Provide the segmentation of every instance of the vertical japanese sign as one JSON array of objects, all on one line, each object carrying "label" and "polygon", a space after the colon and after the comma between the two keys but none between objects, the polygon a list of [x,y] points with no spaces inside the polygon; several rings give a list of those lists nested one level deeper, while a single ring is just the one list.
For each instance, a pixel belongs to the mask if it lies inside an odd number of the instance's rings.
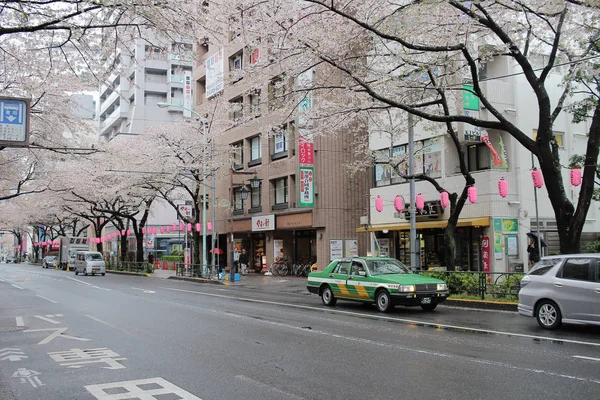
[{"label": "vertical japanese sign", "polygon": [[206,99],[209,99],[214,96],[220,92],[224,89],[224,79],[223,56],[223,49],[220,49],[219,51],[205,61],[206,75]]},{"label": "vertical japanese sign", "polygon": [[330,242],[330,261],[344,257],[343,256],[343,240],[335,239],[331,239]]},{"label": "vertical japanese sign", "polygon": [[[490,264],[490,241],[488,236],[483,236],[481,240],[481,246],[482,260],[483,272],[485,273],[489,273],[491,269]],[[488,281],[490,280],[490,276],[488,274],[487,277]]]},{"label": "vertical japanese sign", "polygon": [[300,198],[299,207],[314,207],[314,168],[310,167],[300,167]]},{"label": "vertical japanese sign", "polygon": [[192,98],[192,78],[190,70],[186,70],[184,76],[184,96],[183,100],[184,100],[183,106],[184,106],[183,116],[186,118],[191,118]]},{"label": "vertical japanese sign", "polygon": [[298,141],[299,161],[299,165],[314,165],[314,145],[311,134],[309,134],[307,130],[299,129]]},{"label": "vertical japanese sign", "polygon": [[502,220],[499,218],[494,218],[493,222],[494,230],[494,251],[496,260],[501,260],[503,257],[503,245],[502,224]]}]

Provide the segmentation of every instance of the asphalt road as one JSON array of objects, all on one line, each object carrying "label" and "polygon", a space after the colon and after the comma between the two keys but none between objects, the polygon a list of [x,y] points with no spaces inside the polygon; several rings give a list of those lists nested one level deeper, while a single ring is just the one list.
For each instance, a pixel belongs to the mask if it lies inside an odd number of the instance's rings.
[{"label": "asphalt road", "polygon": [[84,276],[23,264],[0,264],[0,399],[158,399],[162,400],[179,399],[449,399],[596,399],[600,390],[600,328],[568,326],[556,332],[542,331],[533,320],[512,313],[464,310],[441,306],[432,314],[404,307],[385,315],[360,304],[338,302],[337,308],[324,308],[317,296],[306,294],[301,285],[291,286],[281,279],[278,284],[234,287],[121,275]]}]

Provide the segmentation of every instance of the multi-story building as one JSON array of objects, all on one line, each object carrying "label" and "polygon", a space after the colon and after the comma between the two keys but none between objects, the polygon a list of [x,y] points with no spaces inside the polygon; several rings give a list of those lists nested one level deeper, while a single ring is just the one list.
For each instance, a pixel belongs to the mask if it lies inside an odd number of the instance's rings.
[{"label": "multi-story building", "polygon": [[[558,252],[558,235],[553,211],[545,187],[537,190],[537,203],[534,194],[531,171],[537,160],[533,160],[530,152],[506,132],[494,130],[483,131],[478,128],[460,123],[458,127],[466,155],[468,168],[474,177],[478,196],[477,203],[467,202],[460,216],[456,240],[457,268],[465,270],[518,271],[527,266],[528,231],[537,232],[539,219],[540,232],[548,245],[543,254]],[[391,255],[410,265],[409,214],[409,184],[385,165],[377,165],[374,171],[374,186],[371,190],[370,203],[370,220],[382,253]],[[516,126],[535,137],[537,125],[537,102],[524,77],[508,58],[500,57],[489,62],[481,72],[485,79],[481,83],[485,96]],[[435,178],[447,190],[461,192],[466,183],[460,171],[457,152],[446,134],[438,136],[418,123],[415,129],[415,173],[424,173]],[[443,230],[447,224],[450,211],[441,207],[439,194],[431,184],[425,181],[416,181],[416,194],[423,194],[426,206],[417,213],[417,230],[420,253],[420,268],[440,267],[444,242]],[[553,126],[562,164],[567,166],[570,155],[585,153],[590,122],[574,124],[568,114],[562,113]],[[396,136],[391,143],[390,138],[371,134],[370,146],[373,151],[381,151],[386,157],[407,153],[408,133]],[[595,240],[595,232],[600,231],[599,211],[597,205],[591,205],[581,241]],[[490,112],[475,98],[467,96],[460,105],[465,112],[482,119],[494,120]],[[558,99],[563,70],[558,67],[553,69],[546,87],[555,89],[550,95],[554,102]],[[569,184],[569,168],[563,167],[563,177],[570,200],[576,204],[578,189]],[[500,165],[495,165],[490,149],[481,139],[487,132],[491,146],[506,160]],[[508,182],[509,192],[506,198],[499,196],[498,183],[502,177]],[[395,211],[394,200],[397,195],[402,196],[407,204],[404,212]],[[383,200],[383,211],[376,211],[376,201],[378,196]],[[405,162],[400,168],[408,169]]]},{"label": "multi-story building", "polygon": [[[367,214],[370,173],[364,172],[350,175],[344,164],[352,154],[350,141],[334,135],[311,137],[311,131],[285,107],[285,92],[295,80],[280,72],[269,75],[258,83],[252,83],[240,73],[245,68],[261,62],[261,57],[270,53],[268,48],[249,49],[239,36],[232,34],[227,45],[199,45],[199,63],[194,73],[195,91],[195,103],[199,110],[215,109],[207,106],[217,94],[220,102],[229,102],[231,126],[215,138],[216,147],[232,149],[225,157],[232,157],[231,167],[224,171],[220,169],[216,175],[216,204],[226,203],[231,206],[216,208],[214,226],[218,235],[217,246],[228,255],[233,246],[237,252],[243,248],[250,254],[250,269],[258,271],[268,266],[276,259],[284,258],[292,262],[317,262],[320,268],[328,264],[330,260],[347,255],[364,255],[366,251],[366,234],[356,232],[361,217]],[[301,78],[311,80],[321,70],[307,71]],[[300,107],[311,107],[314,99],[305,99]],[[366,135],[366,128],[356,133]],[[230,241],[232,231],[234,242]]]}]

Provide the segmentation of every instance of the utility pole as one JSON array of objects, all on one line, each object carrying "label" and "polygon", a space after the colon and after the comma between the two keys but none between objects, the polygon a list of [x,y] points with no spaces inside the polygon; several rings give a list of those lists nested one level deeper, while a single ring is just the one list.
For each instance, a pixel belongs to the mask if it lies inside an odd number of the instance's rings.
[{"label": "utility pole", "polygon": [[414,135],[412,114],[408,113],[407,124],[408,122],[409,152],[409,175],[411,176],[409,184],[410,196],[409,215],[410,213],[410,250],[411,268],[413,271],[417,270],[419,266],[418,248],[416,229],[416,200],[414,172]]}]

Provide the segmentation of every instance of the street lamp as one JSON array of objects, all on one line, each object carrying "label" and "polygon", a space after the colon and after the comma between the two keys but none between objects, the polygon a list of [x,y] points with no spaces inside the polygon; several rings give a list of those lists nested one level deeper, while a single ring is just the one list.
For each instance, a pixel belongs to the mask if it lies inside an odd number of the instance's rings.
[{"label": "street lamp", "polygon": [[[174,107],[182,109],[190,112],[200,119],[202,121],[203,135],[203,155],[206,155],[207,145],[206,125],[207,123],[206,118],[202,117],[199,113],[191,109],[181,105],[163,102],[158,102],[157,105],[159,108]],[[206,237],[207,233],[206,214],[206,208],[205,204],[202,204],[202,234],[203,238],[202,251],[202,267],[203,275],[206,276],[207,261],[206,252]],[[203,190],[203,201],[206,201],[206,185],[204,181],[206,178],[206,163],[203,156],[203,180],[202,184]],[[214,196],[211,196],[211,202],[214,202]],[[214,220],[213,222],[213,231],[214,229]],[[215,205],[212,203],[211,207]]]}]

